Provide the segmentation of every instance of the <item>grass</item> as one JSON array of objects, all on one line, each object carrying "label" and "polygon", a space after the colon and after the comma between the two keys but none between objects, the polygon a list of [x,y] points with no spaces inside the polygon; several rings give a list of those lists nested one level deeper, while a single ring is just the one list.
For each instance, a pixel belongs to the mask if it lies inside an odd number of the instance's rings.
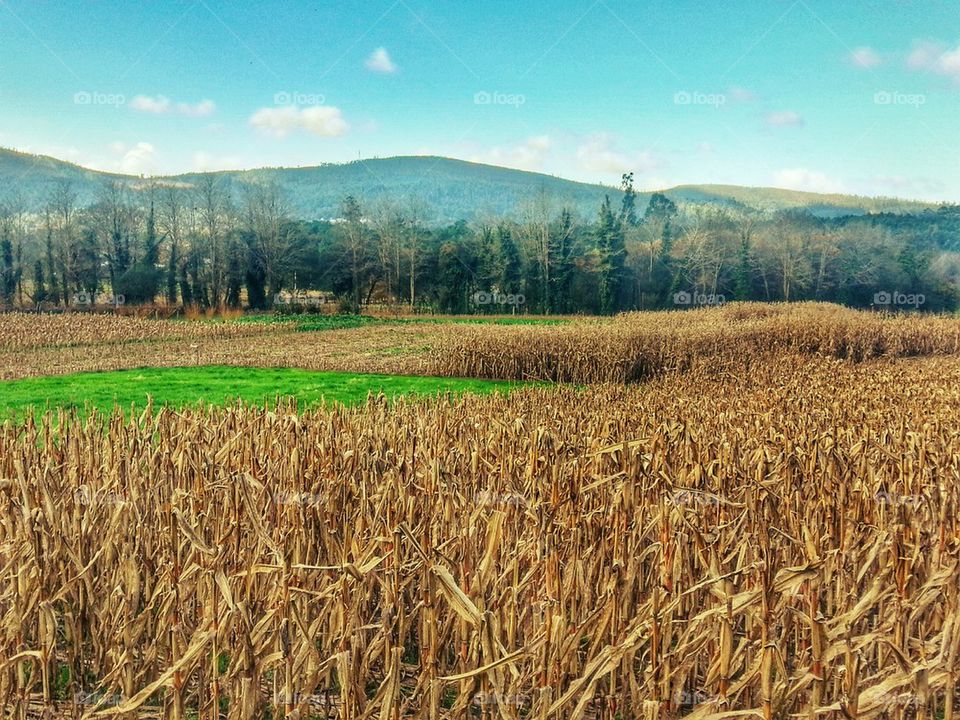
[{"label": "grass", "polygon": [[363,315],[327,315],[306,313],[302,314],[277,314],[259,313],[246,315],[233,321],[239,323],[258,323],[275,324],[292,323],[298,331],[309,332],[351,329],[376,325],[399,324],[458,324],[513,325],[560,325],[568,322],[567,318],[556,318],[523,316],[513,317],[455,316],[377,317]]},{"label": "grass", "polygon": [[369,394],[381,392],[390,397],[402,395],[433,395],[444,392],[461,393],[505,392],[518,383],[468,379],[403,376],[311,371],[287,368],[252,368],[221,366],[150,368],[42,377],[0,382],[0,413],[21,416],[31,408],[41,409],[59,407],[111,411],[115,406],[143,408],[151,395],[155,404],[182,407],[198,403],[225,404],[238,399],[259,404],[270,402],[278,396],[293,396],[302,405],[315,405],[324,402],[351,405],[363,402]]},{"label": "grass", "polygon": [[397,320],[394,322],[421,323],[454,324],[510,325],[561,325],[570,322],[565,318],[543,318],[526,316],[510,317],[496,317],[468,316],[462,317],[445,316],[441,317],[406,318]]},{"label": "grass", "polygon": [[235,319],[236,323],[255,323],[278,324],[291,323],[295,325],[297,330],[305,332],[350,329],[376,324],[378,320],[372,317],[356,315],[284,314],[251,314]]}]

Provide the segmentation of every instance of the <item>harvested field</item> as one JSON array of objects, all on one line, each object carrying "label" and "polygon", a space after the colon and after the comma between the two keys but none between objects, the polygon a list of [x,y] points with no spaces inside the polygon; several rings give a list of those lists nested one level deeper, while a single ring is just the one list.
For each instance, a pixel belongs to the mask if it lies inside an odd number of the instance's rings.
[{"label": "harvested field", "polygon": [[940,316],[895,315],[853,310],[834,305],[815,303],[776,305],[735,303],[726,306],[685,311],[622,314],[611,320],[588,319],[556,327],[510,327],[469,326],[447,336],[430,370],[433,374],[506,379],[585,383],[596,382],[634,382],[672,371],[703,370],[745,372],[784,353],[840,358],[858,362],[872,358],[960,354],[960,319]]},{"label": "harvested field", "polygon": [[[431,353],[442,336],[458,332],[455,327],[439,324],[382,324],[343,330],[300,332],[284,324],[255,325],[235,324],[179,323],[190,332],[199,327],[196,335],[172,339],[134,342],[123,338],[104,339],[84,345],[41,346],[41,336],[24,336],[22,348],[13,348],[0,341],[0,379],[6,379],[148,367],[171,367],[199,365],[227,365],[257,367],[288,367],[305,369],[400,374],[429,374]],[[221,337],[208,328],[242,328],[247,334],[231,330]]]},{"label": "harvested field", "polygon": [[196,322],[155,319],[105,313],[68,313],[54,314],[9,312],[0,315],[0,348],[7,351],[34,348],[67,347],[107,344],[126,344],[159,341],[192,341],[247,337],[292,329],[292,324],[239,323],[233,322]]},{"label": "harvested field", "polygon": [[832,305],[813,303],[781,306],[743,304],[681,312],[623,314],[616,317],[551,320],[549,324],[535,324],[529,318],[503,324],[507,319],[479,322],[369,320],[341,329],[327,317],[314,324],[309,317],[251,322],[176,322],[104,315],[77,314],[74,328],[60,316],[13,315],[5,334],[0,330],[0,379],[150,367],[222,365],[340,371],[565,382],[637,382],[670,371],[746,372],[785,352],[861,361],[871,358],[960,354],[960,319],[934,316],[887,315],[851,310]]},{"label": "harvested field", "polygon": [[289,408],[158,411],[135,420],[61,417],[56,435],[52,417],[0,430],[0,682],[0,701],[17,716],[45,712],[127,717],[341,717],[659,718],[784,717],[955,717],[960,618],[960,366],[952,357],[848,362],[783,354],[743,375],[671,374],[639,386],[527,389],[509,395],[363,405],[293,414]]}]

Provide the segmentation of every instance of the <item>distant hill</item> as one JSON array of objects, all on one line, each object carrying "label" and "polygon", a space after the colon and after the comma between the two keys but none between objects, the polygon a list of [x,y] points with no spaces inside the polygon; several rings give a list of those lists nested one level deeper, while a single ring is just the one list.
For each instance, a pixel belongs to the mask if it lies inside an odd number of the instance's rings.
[{"label": "distant hill", "polygon": [[[592,217],[606,193],[618,199],[619,189],[568,180],[548,175],[441,157],[405,156],[294,168],[268,168],[214,173],[231,180],[238,200],[245,184],[263,181],[277,183],[295,214],[304,219],[336,218],[341,199],[351,193],[368,206],[386,195],[401,202],[414,197],[430,210],[433,222],[450,222],[461,218],[469,220],[486,215],[510,215],[545,191],[555,208],[564,205],[583,216]],[[769,210],[804,209],[824,218],[872,212],[919,212],[937,205],[917,201],[810,193],[772,188],[757,188],[723,185],[683,185],[663,191],[677,202]],[[41,207],[58,181],[69,180],[81,206],[94,202],[105,181],[114,180],[142,189],[145,178],[95,171],[46,156],[32,155],[0,148],[0,200],[11,189],[19,190],[32,210]],[[204,173],[191,173],[155,178],[159,182],[194,185]],[[639,193],[639,208],[643,208],[651,193]]]},{"label": "distant hill", "polygon": [[674,199],[681,199],[692,204],[728,204],[772,211],[781,210],[802,209],[820,217],[831,217],[869,213],[891,212],[896,213],[919,212],[940,207],[935,203],[884,197],[873,197],[838,194],[825,194],[777,188],[703,184],[705,185],[683,185],[672,188],[666,194]]}]

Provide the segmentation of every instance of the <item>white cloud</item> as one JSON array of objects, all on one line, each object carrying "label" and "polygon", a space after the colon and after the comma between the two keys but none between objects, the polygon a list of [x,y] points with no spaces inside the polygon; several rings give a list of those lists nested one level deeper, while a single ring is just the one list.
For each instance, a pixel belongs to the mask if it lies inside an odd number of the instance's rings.
[{"label": "white cloud", "polygon": [[952,76],[956,78],[960,78],[960,44],[957,48],[948,51],[941,55],[938,62],[938,68],[941,73]]},{"label": "white cloud", "polygon": [[283,138],[296,131],[304,131],[322,137],[334,137],[344,135],[350,127],[342,116],[341,110],[333,106],[314,106],[302,108],[294,106],[283,107],[261,108],[254,113],[249,120],[250,124],[266,134],[279,138]]},{"label": "white cloud", "polygon": [[870,47],[863,46],[855,49],[850,53],[850,60],[856,67],[864,69],[871,69],[882,64],[883,61],[879,53]]},{"label": "white cloud", "polygon": [[190,117],[208,117],[216,111],[216,104],[211,100],[206,99],[194,104],[182,102],[174,103],[168,98],[162,95],[153,96],[137,95],[131,100],[131,107],[135,111],[158,115],[175,114]]},{"label": "white cloud", "polygon": [[495,147],[484,154],[472,157],[471,161],[482,162],[525,170],[541,170],[551,150],[552,142],[548,135],[531,136],[521,143],[507,148]]},{"label": "white cloud", "polygon": [[929,69],[943,52],[945,48],[941,43],[937,43],[930,41],[915,41],[913,49],[907,57],[906,63],[909,69],[916,70],[920,70]]},{"label": "white cloud", "polygon": [[703,141],[698,144],[697,150],[700,154],[708,156],[714,154],[714,148],[709,142]]},{"label": "white cloud", "polygon": [[616,145],[615,139],[610,133],[598,133],[588,137],[577,149],[577,158],[581,168],[590,172],[619,175],[628,172],[633,172],[641,174],[660,168],[660,162],[649,150],[632,154],[621,151]]},{"label": "white cloud", "polygon": [[124,173],[137,175],[144,174],[149,174],[156,171],[156,150],[152,144],[144,142],[139,142],[134,146],[126,150],[120,159],[118,167]]},{"label": "white cloud", "polygon": [[919,41],[914,43],[913,49],[907,58],[907,68],[918,71],[928,71],[952,78],[955,82],[960,83],[960,45],[952,49],[942,43],[931,41]]},{"label": "white cloud", "polygon": [[805,123],[803,117],[795,111],[786,110],[784,111],[776,111],[768,113],[765,117],[766,124],[771,127],[802,127]]},{"label": "white cloud", "polygon": [[378,47],[370,54],[365,63],[366,68],[373,72],[388,74],[393,74],[400,70],[390,57],[388,51],[383,47]]},{"label": "white cloud", "polygon": [[830,177],[823,173],[805,168],[785,168],[774,173],[773,182],[775,186],[788,189],[820,193],[844,193],[843,183]]},{"label": "white cloud", "polygon": [[135,111],[153,114],[165,114],[170,111],[171,105],[170,99],[160,94],[155,97],[143,95],[136,95],[131,102],[131,106]]}]

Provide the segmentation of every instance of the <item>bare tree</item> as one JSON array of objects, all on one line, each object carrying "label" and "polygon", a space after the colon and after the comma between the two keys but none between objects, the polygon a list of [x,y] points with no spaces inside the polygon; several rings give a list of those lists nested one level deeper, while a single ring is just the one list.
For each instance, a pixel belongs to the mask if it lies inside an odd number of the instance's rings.
[{"label": "bare tree", "polygon": [[[201,177],[196,188],[196,205],[199,215],[199,220],[207,260],[205,266],[210,303],[217,308],[223,303],[226,290],[227,256],[227,238],[230,216],[228,195],[221,179],[213,174],[206,174]],[[266,200],[260,202],[260,211],[268,211]],[[271,192],[276,196],[276,188],[272,188]]]},{"label": "bare tree", "polygon": [[358,201],[352,195],[348,195],[341,204],[341,213],[343,220],[342,227],[348,250],[351,275],[351,288],[353,311],[359,313],[360,305],[360,260],[363,252],[364,238],[364,231],[362,211]]},{"label": "bare tree", "polygon": [[0,224],[3,236],[10,244],[11,278],[14,284],[12,295],[16,296],[18,304],[23,305],[24,299],[23,276],[23,259],[24,241],[27,233],[26,226],[26,202],[19,189],[14,189],[0,204]]},{"label": "bare tree", "polygon": [[419,198],[412,197],[407,201],[406,224],[406,233],[409,275],[409,302],[411,308],[415,308],[417,266],[418,259],[417,254],[422,226],[426,219],[427,211],[425,204]]},{"label": "bare tree", "polygon": [[129,191],[125,184],[109,180],[104,185],[96,204],[90,208],[89,215],[100,239],[101,246],[105,249],[106,258],[111,287],[115,292],[121,278],[134,263],[134,251],[130,242],[135,234],[138,220],[137,211],[129,195]]},{"label": "bare tree", "polygon": [[522,209],[518,232],[528,254],[536,259],[540,284],[541,306],[542,311],[548,314],[552,311],[551,284],[551,277],[553,266],[553,255],[551,243],[551,228],[552,206],[551,200],[545,189],[541,188],[537,195]]},{"label": "bare tree", "polygon": [[383,198],[375,205],[371,219],[373,228],[376,232],[378,240],[378,259],[380,267],[380,272],[391,296],[395,300],[399,300],[402,291],[400,285],[401,257],[401,250],[406,229],[407,219],[403,211],[398,204],[388,198]]},{"label": "bare tree", "polygon": [[168,304],[175,305],[177,301],[177,286],[181,270],[181,254],[184,247],[187,216],[183,206],[183,188],[169,186],[164,188],[160,194],[160,199],[158,217],[158,228],[162,236],[169,239],[166,262],[166,299]]},{"label": "bare tree", "polygon": [[49,201],[50,215],[55,233],[59,241],[57,245],[57,260],[59,264],[60,294],[65,305],[70,305],[70,284],[74,274],[73,261],[76,250],[77,229],[76,225],[77,203],[77,194],[69,180],[61,180],[55,184]]},{"label": "bare tree", "polygon": [[254,260],[262,272],[264,280],[264,288],[268,297],[272,298],[282,290],[285,281],[295,267],[296,261],[295,253],[296,245],[295,239],[290,227],[290,212],[275,184],[256,184],[248,187],[245,198],[245,212],[247,227],[252,243],[251,249]]}]

